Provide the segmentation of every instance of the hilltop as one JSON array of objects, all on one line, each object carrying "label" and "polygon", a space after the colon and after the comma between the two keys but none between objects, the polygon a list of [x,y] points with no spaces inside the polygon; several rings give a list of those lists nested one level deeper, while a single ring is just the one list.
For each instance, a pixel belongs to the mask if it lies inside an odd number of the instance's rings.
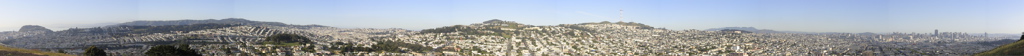
[{"label": "hilltop", "polygon": [[41,32],[46,33],[53,32],[53,31],[44,27],[36,25],[24,25],[26,26],[22,26],[18,31],[19,32]]}]

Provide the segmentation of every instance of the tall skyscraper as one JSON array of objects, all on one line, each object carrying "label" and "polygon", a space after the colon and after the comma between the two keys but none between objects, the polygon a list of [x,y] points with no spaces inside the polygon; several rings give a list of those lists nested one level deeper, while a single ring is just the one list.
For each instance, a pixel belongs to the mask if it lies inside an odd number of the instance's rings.
[{"label": "tall skyscraper", "polygon": [[939,32],[936,28],[933,34],[933,36],[939,36]]}]

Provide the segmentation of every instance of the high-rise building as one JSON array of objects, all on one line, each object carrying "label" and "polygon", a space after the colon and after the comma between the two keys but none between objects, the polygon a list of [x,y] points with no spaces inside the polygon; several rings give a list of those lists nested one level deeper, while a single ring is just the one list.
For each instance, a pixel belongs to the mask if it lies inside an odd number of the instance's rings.
[{"label": "high-rise building", "polygon": [[983,36],[984,37],[988,37],[988,33],[986,31]]},{"label": "high-rise building", "polygon": [[935,34],[932,36],[939,36],[939,32],[936,28],[933,34]]}]

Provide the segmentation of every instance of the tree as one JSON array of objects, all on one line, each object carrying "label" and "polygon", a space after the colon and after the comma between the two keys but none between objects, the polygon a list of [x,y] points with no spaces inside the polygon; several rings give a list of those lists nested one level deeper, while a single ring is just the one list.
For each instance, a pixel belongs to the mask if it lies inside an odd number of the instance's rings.
[{"label": "tree", "polygon": [[175,46],[167,45],[157,45],[159,46],[152,47],[147,51],[143,54],[145,54],[148,56],[201,56],[200,54],[195,51],[191,49],[186,45],[181,45],[177,48],[173,47]]},{"label": "tree", "polygon": [[84,56],[107,56],[107,53],[102,49],[100,49],[94,46],[92,46],[88,47],[85,51]]},{"label": "tree", "polygon": [[186,56],[198,56],[200,55],[199,52],[198,52],[195,50],[191,49],[189,45],[185,44],[181,44],[178,46],[178,50],[182,50],[180,51],[185,52],[180,54],[186,54]]},{"label": "tree", "polygon": [[612,22],[607,21],[603,21],[599,23],[603,24],[607,24]]},{"label": "tree", "polygon": [[221,52],[222,51],[225,53],[231,53],[233,51],[231,49],[225,48],[221,48]]},{"label": "tree", "polygon": [[309,52],[315,52],[316,50],[315,51],[315,46],[314,45],[311,45],[301,48],[302,51]]},{"label": "tree", "polygon": [[493,19],[491,20],[486,21],[483,23],[500,23],[504,21],[497,19]]},{"label": "tree", "polygon": [[68,53],[66,51],[62,50],[57,50],[58,53]]}]

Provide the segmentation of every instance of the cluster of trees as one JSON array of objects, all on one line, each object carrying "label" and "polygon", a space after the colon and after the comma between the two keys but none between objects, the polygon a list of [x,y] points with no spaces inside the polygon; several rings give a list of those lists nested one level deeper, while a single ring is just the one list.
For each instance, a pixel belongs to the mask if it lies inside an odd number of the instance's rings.
[{"label": "cluster of trees", "polygon": [[461,28],[463,28],[466,26],[460,25],[456,25],[454,26],[448,26],[437,28],[431,29],[427,29],[421,30],[420,34],[421,33],[444,33],[457,32],[455,31]]},{"label": "cluster of trees", "polygon": [[523,28],[525,28],[519,25],[523,25],[523,24],[510,21],[504,21],[496,19],[492,19],[492,20],[485,21],[484,23],[497,24],[504,24],[504,26],[484,26],[487,27],[498,27],[511,28],[515,28],[517,29]]},{"label": "cluster of trees", "polygon": [[107,52],[106,54],[105,50],[99,48],[95,46],[91,46],[89,47],[84,51],[86,52],[82,54],[85,56],[107,56]]},{"label": "cluster of trees", "polygon": [[504,21],[497,19],[491,19],[493,20],[489,20],[482,23],[492,23],[505,24],[509,26],[513,26],[522,25],[522,24],[510,21]]},{"label": "cluster of trees", "polygon": [[292,43],[303,44],[312,43],[312,41],[307,38],[306,37],[294,34],[276,34],[265,38],[266,41],[262,43],[269,44],[281,44]]},{"label": "cluster of trees", "polygon": [[176,47],[169,45],[160,45],[153,47],[152,47],[147,51],[144,54],[148,56],[201,56],[197,51],[192,49],[187,45],[182,44],[177,47]]},{"label": "cluster of trees", "polygon": [[300,49],[301,51],[310,52],[315,52],[316,50],[315,51],[315,46],[313,45],[308,45],[310,46],[303,47]]}]

